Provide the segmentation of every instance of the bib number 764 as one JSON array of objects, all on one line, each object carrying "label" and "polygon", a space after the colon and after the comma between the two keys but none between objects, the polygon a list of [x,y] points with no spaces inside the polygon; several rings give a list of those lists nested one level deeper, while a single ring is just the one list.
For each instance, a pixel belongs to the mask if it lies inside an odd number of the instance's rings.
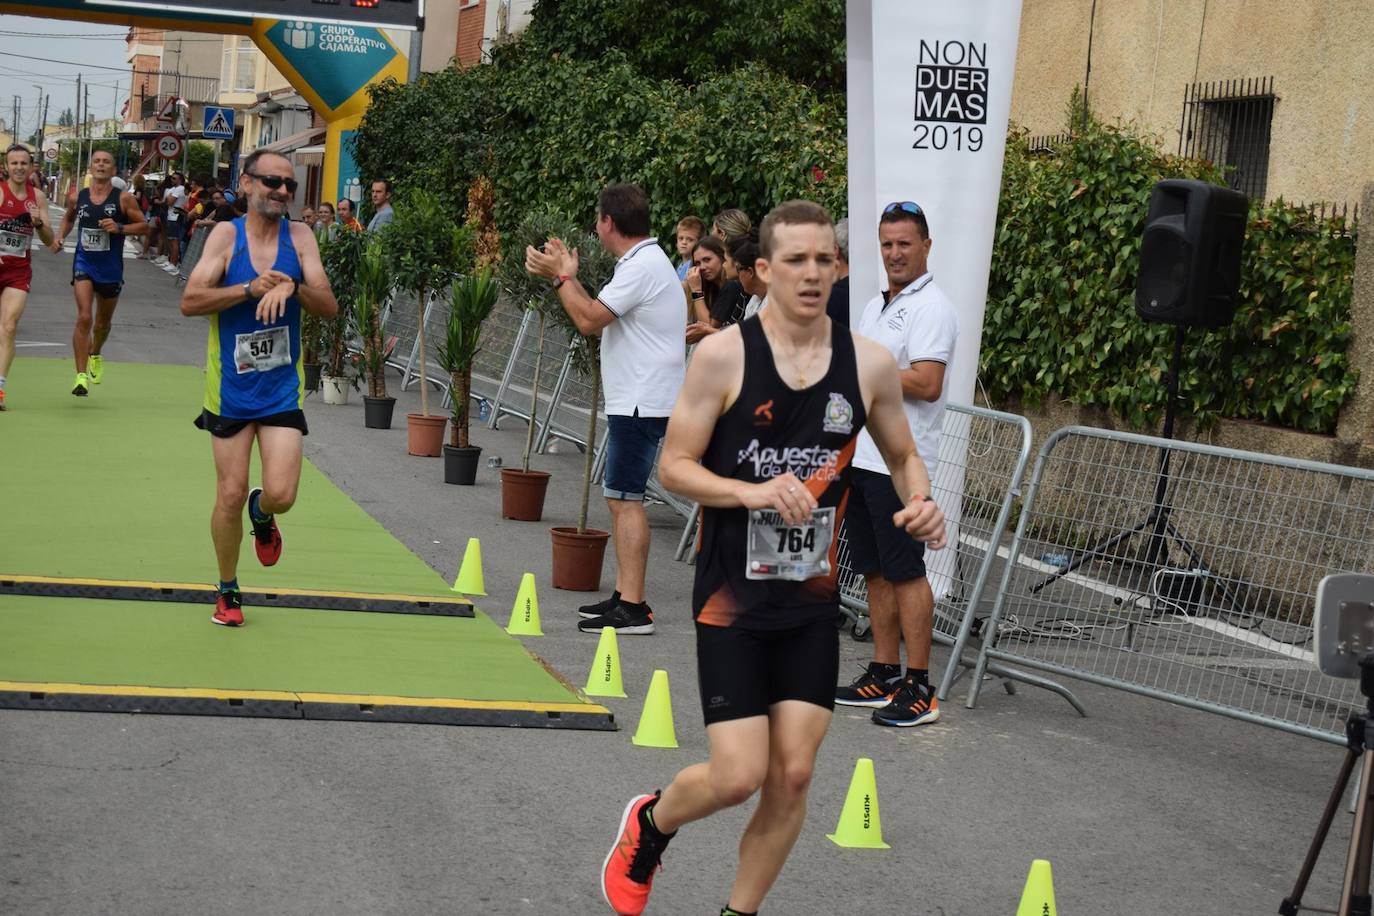
[{"label": "bib number 764", "polygon": [[771,510],[754,510],[750,512],[745,576],[750,579],[770,579],[801,581],[830,573],[829,553],[834,537],[835,507],[813,509],[811,519],[797,525],[786,524],[778,512]]}]

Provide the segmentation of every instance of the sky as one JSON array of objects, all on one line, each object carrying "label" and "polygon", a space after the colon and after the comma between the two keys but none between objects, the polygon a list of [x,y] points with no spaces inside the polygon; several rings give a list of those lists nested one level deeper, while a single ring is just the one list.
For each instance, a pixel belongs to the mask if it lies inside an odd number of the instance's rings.
[{"label": "sky", "polygon": [[[78,73],[91,87],[89,96],[91,115],[98,118],[117,117],[128,94],[130,74],[126,59],[125,28],[109,24],[72,22],[63,20],[0,15],[0,75],[6,77],[9,91],[0,96],[0,118],[8,126],[13,114],[13,95],[22,96],[18,135],[23,139],[33,132],[40,114],[38,110],[39,86],[45,95],[51,94],[47,121],[55,125],[63,109],[76,107],[76,80]],[[206,34],[205,39],[218,42],[218,38]]]}]

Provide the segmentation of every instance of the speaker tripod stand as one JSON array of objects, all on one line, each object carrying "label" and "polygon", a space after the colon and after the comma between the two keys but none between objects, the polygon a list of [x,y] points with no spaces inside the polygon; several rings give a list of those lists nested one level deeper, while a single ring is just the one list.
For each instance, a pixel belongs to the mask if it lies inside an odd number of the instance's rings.
[{"label": "speaker tripod stand", "polygon": [[1291,894],[1284,899],[1279,909],[1280,916],[1296,916],[1302,908],[1301,901],[1357,760],[1363,764],[1357,791],[1357,803],[1349,846],[1339,909],[1335,911],[1324,910],[1319,912],[1335,912],[1340,916],[1371,916],[1370,876],[1371,866],[1371,849],[1374,839],[1374,809],[1371,805],[1370,794],[1374,784],[1374,653],[1366,653],[1361,659],[1361,691],[1366,701],[1366,710],[1350,714],[1346,723],[1346,754]]},{"label": "speaker tripod stand", "polygon": [[[1090,545],[1070,561],[1030,588],[1030,593],[1035,594],[1089,562],[1109,556],[1115,548],[1135,535],[1148,530],[1149,539],[1145,547],[1144,561],[1148,566],[1166,568],[1171,543],[1188,558],[1187,569],[1206,574],[1210,571],[1201,554],[1183,535],[1170,519],[1172,508],[1169,494],[1171,449],[1164,447],[1160,452],[1152,505],[1145,517],[1135,525]],[[1165,415],[1162,438],[1173,440],[1179,382],[1185,337],[1184,325],[1175,327],[1175,338],[1168,379]],[[1242,610],[1240,599],[1229,586],[1218,578],[1208,578],[1224,596],[1234,611]]]}]

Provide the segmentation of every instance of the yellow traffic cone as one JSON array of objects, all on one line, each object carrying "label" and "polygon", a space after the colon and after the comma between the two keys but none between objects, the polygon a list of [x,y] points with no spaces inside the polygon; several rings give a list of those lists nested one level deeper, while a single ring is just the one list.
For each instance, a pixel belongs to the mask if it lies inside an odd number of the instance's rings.
[{"label": "yellow traffic cone", "polygon": [[585,692],[588,696],[609,697],[625,697],[619,659],[616,632],[613,627],[606,626],[602,628],[595,656],[587,680]]},{"label": "yellow traffic cone", "polygon": [[632,740],[633,744],[644,747],[677,748],[678,744],[675,736],[667,671],[657,669],[653,674],[636,732]]},{"label": "yellow traffic cone", "polygon": [[1055,897],[1053,888],[1051,864],[1048,860],[1038,859],[1033,861],[1017,911],[1015,916],[1057,916]]},{"label": "yellow traffic cone", "polygon": [[460,569],[453,585],[451,591],[466,595],[486,596],[481,555],[481,547],[479,539],[475,537],[469,537]]},{"label": "yellow traffic cone", "polygon": [[882,835],[873,762],[870,758],[858,758],[844,805],[835,832],[826,836],[839,847],[852,848],[887,849],[891,847],[882,840]]},{"label": "yellow traffic cone", "polygon": [[512,635],[531,636],[542,636],[534,574],[524,573],[506,632]]}]

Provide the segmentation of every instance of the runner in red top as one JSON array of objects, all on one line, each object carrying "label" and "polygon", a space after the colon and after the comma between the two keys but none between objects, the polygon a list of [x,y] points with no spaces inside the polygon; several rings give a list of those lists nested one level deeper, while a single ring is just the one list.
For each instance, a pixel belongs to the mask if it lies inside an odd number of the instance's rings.
[{"label": "runner in red top", "polygon": [[17,326],[25,307],[32,277],[30,247],[35,230],[46,245],[55,251],[61,251],[61,245],[53,236],[46,195],[28,182],[34,163],[29,148],[15,143],[6,152],[7,181],[0,185],[0,411],[6,410],[4,389],[7,375],[14,357]]}]

